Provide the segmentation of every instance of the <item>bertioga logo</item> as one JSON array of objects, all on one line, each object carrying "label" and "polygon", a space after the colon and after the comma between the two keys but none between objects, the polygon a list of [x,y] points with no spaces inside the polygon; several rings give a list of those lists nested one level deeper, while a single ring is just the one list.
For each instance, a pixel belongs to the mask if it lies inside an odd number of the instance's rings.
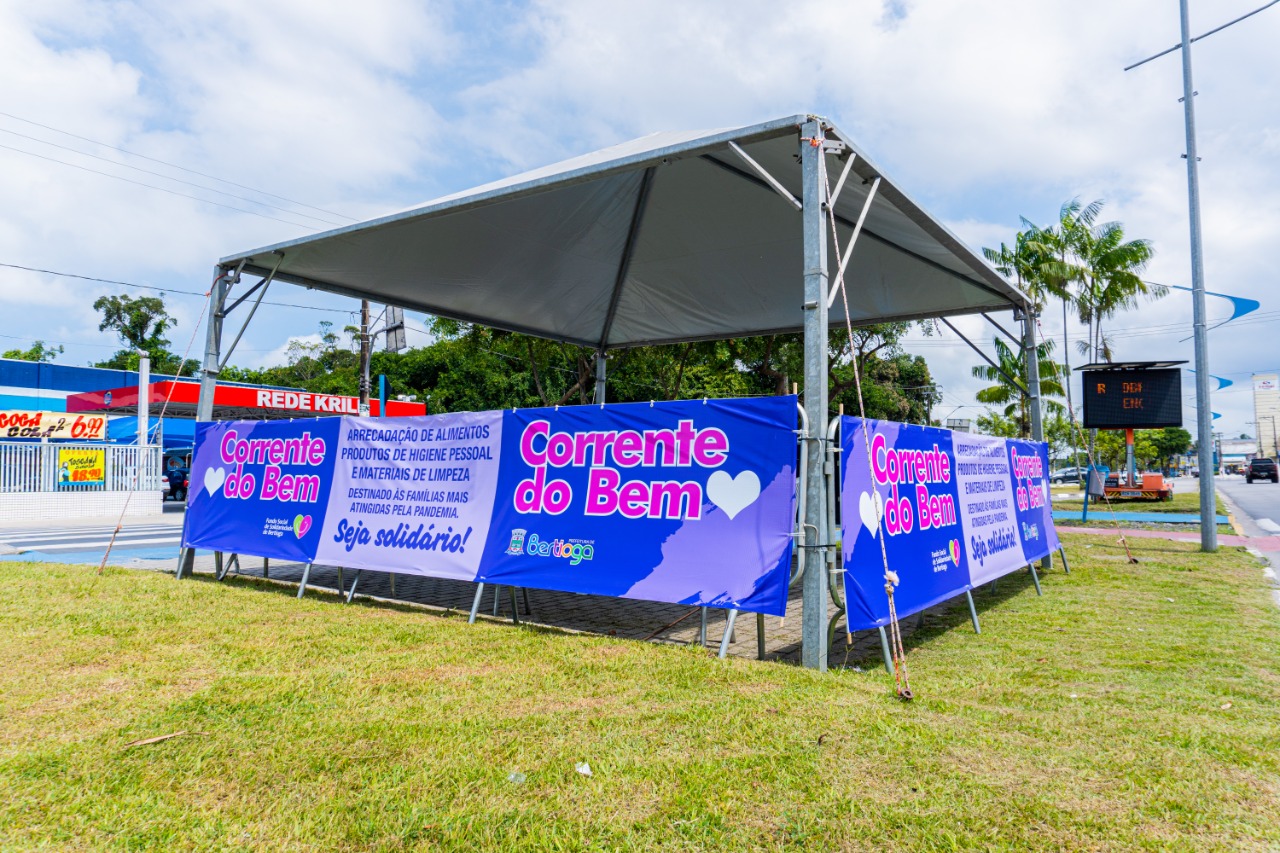
[{"label": "bertioga logo", "polygon": [[513,529],[510,543],[505,553],[509,555],[526,554],[530,556],[549,557],[568,559],[573,567],[584,561],[594,560],[594,541],[568,540],[557,538],[549,541],[541,538],[535,533],[528,533],[522,529]]}]

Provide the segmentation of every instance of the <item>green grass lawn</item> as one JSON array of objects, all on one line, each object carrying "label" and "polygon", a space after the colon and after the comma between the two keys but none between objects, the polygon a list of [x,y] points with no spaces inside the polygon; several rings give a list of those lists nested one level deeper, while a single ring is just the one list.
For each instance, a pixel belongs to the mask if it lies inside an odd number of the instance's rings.
[{"label": "green grass lawn", "polygon": [[[977,593],[984,634],[974,636],[961,603],[909,641],[914,703],[901,704],[882,668],[817,674],[787,665],[716,659],[703,651],[487,623],[382,605],[340,606],[332,595],[295,600],[287,589],[248,582],[176,581],[156,573],[0,562],[0,849],[510,850],[949,849],[1272,849],[1280,844],[1280,622],[1255,561],[1238,548],[1207,557],[1184,545],[1159,541],[1132,542],[1141,563],[1133,565],[1104,537],[1067,536],[1073,574],[1046,574],[1040,599],[1022,575]],[[185,730],[198,734],[127,749],[134,740]]]}]

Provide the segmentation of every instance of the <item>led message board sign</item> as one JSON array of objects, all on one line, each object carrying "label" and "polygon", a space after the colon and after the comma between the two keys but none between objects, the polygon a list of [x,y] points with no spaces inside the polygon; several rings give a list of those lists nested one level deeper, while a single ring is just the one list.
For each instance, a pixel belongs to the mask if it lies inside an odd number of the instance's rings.
[{"label": "led message board sign", "polygon": [[1181,370],[1177,368],[1165,369],[1133,369],[1085,371],[1082,375],[1084,394],[1083,427],[1101,429],[1153,429],[1182,426]]}]

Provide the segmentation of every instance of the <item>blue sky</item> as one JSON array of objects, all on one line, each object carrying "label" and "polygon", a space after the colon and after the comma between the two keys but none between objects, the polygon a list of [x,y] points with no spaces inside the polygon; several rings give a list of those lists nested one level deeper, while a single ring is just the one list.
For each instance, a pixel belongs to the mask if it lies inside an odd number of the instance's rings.
[{"label": "blue sky", "polygon": [[[1175,0],[1040,2],[973,0],[967,3],[673,2],[429,3],[391,0],[336,5],[289,0],[213,0],[203,3],[48,0],[0,4],[0,146],[0,263],[203,292],[216,258],[328,227],[323,222],[369,217],[657,130],[731,126],[804,111],[827,115],[857,139],[909,193],[975,247],[1010,240],[1021,215],[1047,224],[1067,198],[1107,199],[1106,215],[1156,244],[1151,280],[1189,284],[1180,69],[1176,53],[1129,73],[1122,67],[1179,40]],[[1275,311],[1271,247],[1280,228],[1280,127],[1274,45],[1280,42],[1279,7],[1195,46],[1208,286],[1263,301],[1262,312]],[[96,329],[93,298],[125,289],[0,267],[0,344],[7,348],[41,338],[66,345],[65,362],[84,364],[108,355],[118,343]],[[1269,314],[1212,334],[1212,371],[1238,383],[1213,400],[1225,433],[1253,432],[1248,374],[1280,367]],[[319,319],[348,323],[351,301],[281,288],[272,299],[329,310],[264,308],[235,359],[251,365],[280,360],[289,338],[314,335]],[[1180,293],[1112,320],[1119,358],[1190,358],[1190,299]],[[970,354],[952,335],[911,344],[928,359],[946,395],[937,415],[976,416]],[[1201,33],[1261,3],[1193,2],[1193,31]],[[174,295],[174,348],[181,352],[197,329],[200,299]],[[34,122],[254,188],[247,191],[29,124]],[[281,210],[174,182],[173,177],[278,206]],[[103,171],[170,190],[146,188],[85,170]],[[1050,316],[1045,330],[1060,340],[1062,319]],[[319,213],[256,190],[340,214]],[[979,320],[961,327],[986,339]]]}]

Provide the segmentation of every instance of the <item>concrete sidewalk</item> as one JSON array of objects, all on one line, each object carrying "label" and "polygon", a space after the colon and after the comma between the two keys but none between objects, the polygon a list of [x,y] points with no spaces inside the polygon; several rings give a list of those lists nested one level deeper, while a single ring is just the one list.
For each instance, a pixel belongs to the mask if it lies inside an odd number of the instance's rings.
[{"label": "concrete sidewalk", "polygon": [[[1196,543],[1200,542],[1200,532],[1150,530],[1146,529],[1079,527],[1061,525],[1057,527],[1059,533],[1119,536],[1121,534],[1128,538],[1154,538]],[[1219,534],[1217,540],[1219,544],[1253,548],[1263,552],[1280,552],[1280,536],[1251,536]]]}]

